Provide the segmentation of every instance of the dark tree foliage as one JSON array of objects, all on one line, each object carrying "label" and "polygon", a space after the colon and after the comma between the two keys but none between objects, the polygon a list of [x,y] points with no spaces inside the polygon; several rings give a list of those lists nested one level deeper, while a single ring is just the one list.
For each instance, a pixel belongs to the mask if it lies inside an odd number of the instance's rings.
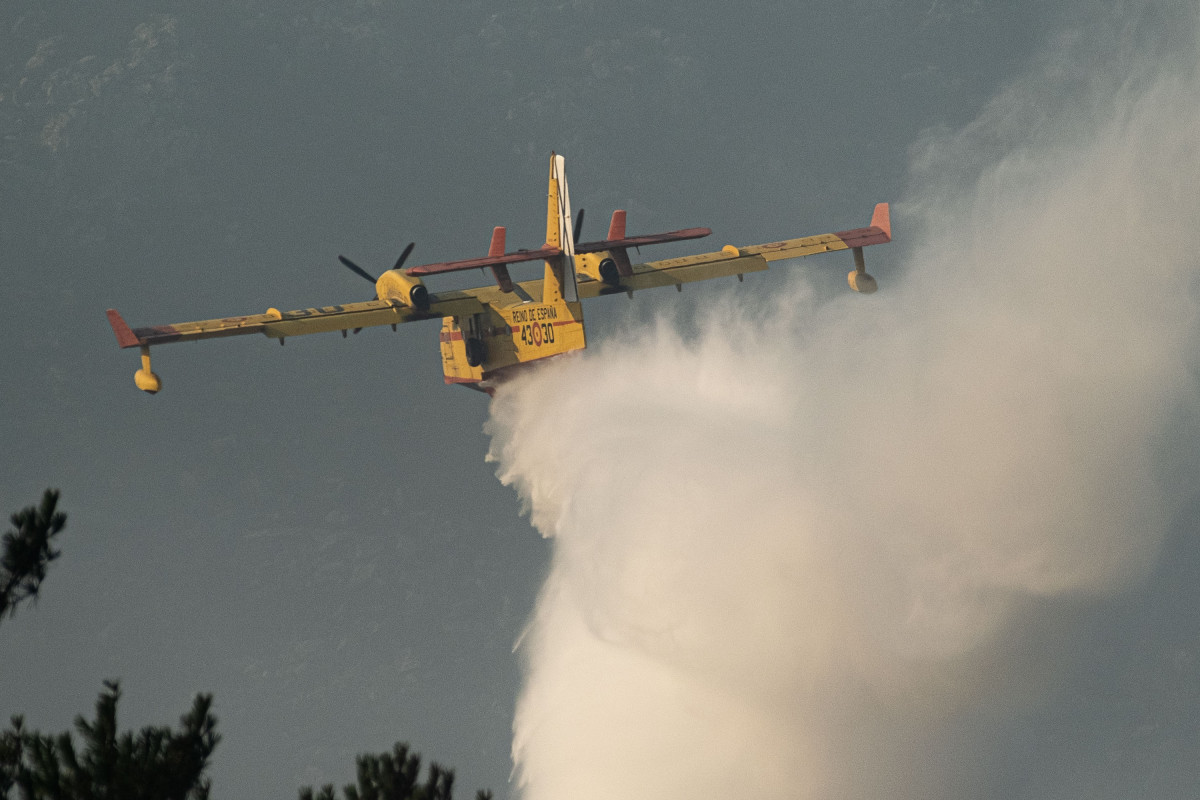
[{"label": "dark tree foliage", "polygon": [[14,614],[17,604],[28,599],[36,599],[49,563],[61,554],[50,548],[50,540],[63,529],[66,521],[66,514],[56,510],[59,494],[57,490],[46,489],[40,507],[28,507],[10,517],[15,529],[3,535],[3,553],[0,557],[0,619]]},{"label": "dark tree foliage", "polygon": [[[420,756],[409,752],[407,744],[397,743],[392,752],[378,755],[362,755],[356,758],[358,785],[346,785],[343,789],[344,800],[452,800],[454,772],[431,762],[425,782],[419,782]],[[333,785],[326,785],[316,794],[312,788],[300,789],[299,800],[337,800],[337,794]],[[491,800],[492,792],[480,790],[475,800]]]},{"label": "dark tree foliage", "polygon": [[[212,753],[219,742],[211,695],[197,694],[191,711],[181,718],[178,732],[166,727],[147,727],[138,732],[117,733],[116,709],[120,696],[119,682],[107,680],[97,702],[94,722],[77,716],[74,726],[82,740],[80,749],[70,731],[53,736],[25,730],[23,716],[13,716],[10,729],[0,732],[0,800],[208,800],[212,782],[205,776]],[[66,514],[57,510],[59,491],[46,489],[40,507],[29,507],[11,516],[15,529],[4,534],[0,559],[0,620],[14,614],[18,602],[36,599],[50,562],[61,555],[49,543],[65,526]],[[454,772],[431,762],[426,779],[420,782],[420,755],[409,753],[407,745],[398,742],[391,753],[356,757],[358,784],[343,787],[344,800],[452,800]],[[300,800],[338,800],[335,788],[328,784],[315,794],[312,788],[301,789]],[[492,800],[491,791],[478,791],[475,800]]]},{"label": "dark tree foliage", "polygon": [[106,681],[96,705],[96,719],[90,722],[79,716],[74,723],[83,743],[78,749],[70,732],[52,736],[24,730],[23,717],[13,717],[10,729],[0,733],[0,800],[208,800],[211,781],[205,777],[209,758],[220,738],[215,732],[216,718],[211,714],[212,695],[197,695],[192,710],[181,718],[178,732],[166,727],[147,727],[138,732],[117,733],[116,709],[120,694],[118,682]]}]

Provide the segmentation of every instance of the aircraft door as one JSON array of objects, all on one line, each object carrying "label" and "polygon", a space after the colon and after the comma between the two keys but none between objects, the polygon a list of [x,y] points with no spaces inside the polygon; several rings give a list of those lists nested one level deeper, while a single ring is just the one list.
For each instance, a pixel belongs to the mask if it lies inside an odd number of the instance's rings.
[{"label": "aircraft door", "polygon": [[484,323],[482,314],[474,314],[464,319],[465,325],[463,331],[463,335],[467,361],[471,367],[480,367],[487,359],[487,347],[484,335]]}]

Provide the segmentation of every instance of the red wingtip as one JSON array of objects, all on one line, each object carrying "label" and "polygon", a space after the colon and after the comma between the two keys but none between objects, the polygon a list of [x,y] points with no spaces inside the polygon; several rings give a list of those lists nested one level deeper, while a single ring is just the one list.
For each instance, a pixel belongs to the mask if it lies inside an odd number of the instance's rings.
[{"label": "red wingtip", "polygon": [[136,346],[141,342],[129,327],[116,309],[110,309],[106,311],[108,319],[117,339],[119,347],[124,348]]},{"label": "red wingtip", "polygon": [[890,211],[889,204],[885,202],[876,205],[873,214],[871,222],[871,227],[877,228],[884,232],[890,242],[892,235],[890,220]]}]

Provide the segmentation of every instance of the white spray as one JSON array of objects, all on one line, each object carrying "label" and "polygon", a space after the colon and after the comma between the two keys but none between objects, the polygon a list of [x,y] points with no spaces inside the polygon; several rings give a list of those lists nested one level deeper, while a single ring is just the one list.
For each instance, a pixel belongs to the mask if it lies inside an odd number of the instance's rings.
[{"label": "white spray", "polygon": [[[970,720],[1019,713],[1048,680],[1047,653],[1030,649],[1031,632],[1053,625],[1056,608],[1130,586],[1146,576],[1181,497],[1162,481],[1172,422],[1200,410],[1193,381],[1200,232],[1200,99],[1195,51],[1142,72],[1134,60],[1085,76],[1070,68],[1086,50],[1077,41],[1067,55],[1006,90],[965,132],[930,135],[914,167],[916,189],[895,213],[899,243],[876,249],[881,292],[817,304],[801,279],[767,307],[745,287],[710,312],[690,339],[665,320],[624,344],[608,343],[525,376],[497,394],[489,427],[500,478],[519,492],[537,529],[556,542],[552,567],[522,646],[528,674],[515,721],[514,760],[526,800],[931,797],[971,795],[983,734]],[[1069,91],[1070,105],[1048,104],[1050,85]]]}]

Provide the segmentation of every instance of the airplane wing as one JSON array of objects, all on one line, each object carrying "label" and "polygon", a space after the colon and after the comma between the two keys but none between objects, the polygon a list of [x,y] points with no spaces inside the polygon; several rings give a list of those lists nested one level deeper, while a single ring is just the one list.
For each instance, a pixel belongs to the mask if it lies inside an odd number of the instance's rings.
[{"label": "airplane wing", "polygon": [[[116,310],[108,310],[109,320],[121,348],[259,333],[272,338],[369,327],[485,312],[487,306],[502,299],[491,286],[461,291],[448,291],[430,295],[429,309],[422,310],[396,302],[377,300],[282,312],[273,308],[264,313],[150,327],[130,328]],[[888,203],[877,204],[869,227],[738,248],[729,245],[717,252],[649,262],[632,265],[632,275],[622,277],[616,286],[580,274],[579,293],[582,298],[668,286],[765,270],[769,262],[890,242],[891,230]],[[540,259],[562,252],[557,248],[544,248],[496,256],[410,268],[407,273],[419,275]],[[708,229],[700,228],[591,244],[609,247],[630,246],[708,235]],[[540,296],[541,280],[520,283],[529,296]]]},{"label": "airplane wing", "polygon": [[430,295],[430,308],[424,311],[398,303],[378,300],[282,312],[271,308],[266,313],[150,327],[130,328],[116,310],[109,309],[107,315],[120,347],[124,348],[259,333],[281,340],[289,336],[397,324],[452,315],[481,313],[484,306],[470,292],[450,291]]},{"label": "airplane wing", "polygon": [[681,290],[684,283],[743,274],[768,269],[768,262],[803,257],[820,253],[842,250],[855,250],[857,264],[861,258],[861,247],[891,242],[890,210],[887,203],[880,203],[875,207],[871,223],[868,227],[744,247],[727,246],[716,252],[631,265],[632,275],[620,277],[619,283],[613,285],[581,275],[579,286],[580,296],[586,298],[621,292],[629,292],[663,286],[675,286]]},{"label": "airplane wing", "polygon": [[768,269],[767,259],[759,254],[742,255],[736,248],[728,247],[717,252],[650,262],[632,265],[632,275],[620,278],[620,283],[613,285],[581,275],[579,281],[579,294],[581,298],[590,298],[612,293],[629,292],[664,286],[675,286],[681,289],[683,283],[699,281],[760,271]]},{"label": "airplane wing", "polygon": [[828,234],[818,235],[747,247],[738,248],[744,254],[761,254],[769,261],[802,257],[823,252],[859,248],[870,245],[891,242],[890,208],[887,203],[880,203],[875,206],[871,223],[868,227]]}]

